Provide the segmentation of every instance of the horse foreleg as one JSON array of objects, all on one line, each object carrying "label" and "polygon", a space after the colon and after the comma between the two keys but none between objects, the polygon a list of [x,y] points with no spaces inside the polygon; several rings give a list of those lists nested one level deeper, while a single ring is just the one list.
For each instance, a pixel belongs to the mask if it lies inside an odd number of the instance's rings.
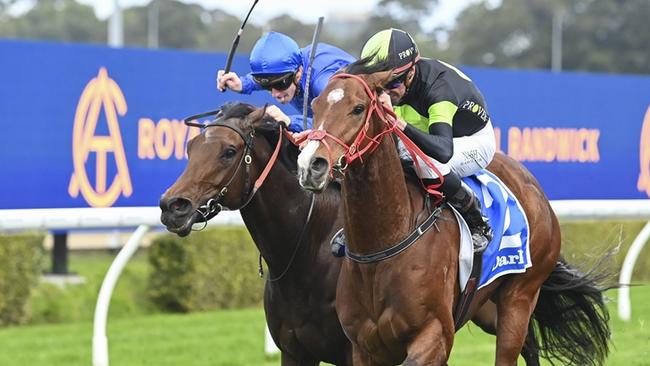
[{"label": "horse foreleg", "polygon": [[513,366],[517,364],[517,359],[523,348],[529,333],[529,323],[539,294],[538,290],[532,293],[524,291],[513,291],[510,289],[503,288],[500,293],[499,300],[497,304],[498,313],[497,332],[497,345],[496,360],[495,364],[498,366]]},{"label": "horse foreleg", "polygon": [[439,366],[446,365],[449,357],[453,342],[454,333],[453,320],[445,327],[439,320],[435,320],[427,326],[412,340],[407,349],[407,357],[402,366]]}]

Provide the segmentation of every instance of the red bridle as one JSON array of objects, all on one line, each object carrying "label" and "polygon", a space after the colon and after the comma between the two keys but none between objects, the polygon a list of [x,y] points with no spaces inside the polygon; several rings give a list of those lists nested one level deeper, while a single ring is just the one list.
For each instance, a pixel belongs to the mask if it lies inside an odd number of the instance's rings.
[{"label": "red bridle", "polygon": [[[396,124],[397,117],[392,109],[383,105],[379,102],[377,93],[372,90],[364,79],[357,75],[342,73],[333,75],[332,79],[339,78],[351,78],[360,82],[370,100],[364,124],[360,130],[352,143],[348,145],[339,138],[322,129],[316,130],[312,130],[307,136],[306,141],[321,141],[326,147],[328,151],[328,156],[331,169],[330,176],[334,170],[342,174],[345,170],[354,160],[358,159],[363,163],[363,156],[371,153],[376,150],[384,136],[391,133],[395,133],[400,138],[412,157],[415,164],[419,167],[419,162],[418,157],[440,177],[440,183],[424,187],[429,193],[439,198],[443,195],[437,190],[442,184],[444,179],[434,164],[430,162],[428,156],[423,152],[419,148],[416,144],[412,142]],[[332,156],[330,147],[325,138],[329,138],[342,147],[346,152],[337,159],[336,164],[332,164]],[[383,122],[383,130],[373,137],[367,135],[371,119],[375,114],[379,120]]]},{"label": "red bridle", "polygon": [[[363,156],[372,152],[378,147],[383,137],[397,129],[395,122],[395,114],[390,108],[386,108],[379,103],[377,93],[372,91],[363,78],[353,74],[341,73],[333,76],[332,79],[339,78],[353,78],[361,83],[367,95],[370,99],[370,103],[366,115],[365,121],[363,126],[352,143],[348,145],[340,139],[324,130],[312,130],[307,137],[307,141],[322,141],[328,150],[330,161],[330,165],[332,169],[343,173],[349,164],[358,159],[363,162]],[[346,152],[338,158],[336,164],[332,164],[331,155],[331,150],[325,138],[326,136],[342,147]],[[367,135],[371,119],[375,114],[384,124],[384,128],[380,133],[373,137]],[[387,115],[393,118],[387,118]],[[365,142],[365,145],[361,145]]]}]

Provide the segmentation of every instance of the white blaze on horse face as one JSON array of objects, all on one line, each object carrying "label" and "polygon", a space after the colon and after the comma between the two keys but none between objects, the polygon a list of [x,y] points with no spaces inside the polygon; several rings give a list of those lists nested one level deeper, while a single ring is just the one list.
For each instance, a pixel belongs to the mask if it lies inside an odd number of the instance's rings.
[{"label": "white blaze on horse face", "polygon": [[[308,171],[313,157],[320,144],[320,141],[315,141],[313,140],[308,142],[301,152],[298,157],[298,168],[306,172]],[[321,124],[317,130],[323,130],[323,125]]]},{"label": "white blaze on horse face", "polygon": [[333,90],[328,94],[327,99],[328,103],[331,105],[336,103],[343,99],[344,95],[344,91],[342,88],[338,88]]},{"label": "white blaze on horse face", "polygon": [[207,142],[209,138],[210,139],[214,138],[216,135],[215,129],[213,127],[212,129],[208,128],[205,132],[205,137],[204,142]]}]

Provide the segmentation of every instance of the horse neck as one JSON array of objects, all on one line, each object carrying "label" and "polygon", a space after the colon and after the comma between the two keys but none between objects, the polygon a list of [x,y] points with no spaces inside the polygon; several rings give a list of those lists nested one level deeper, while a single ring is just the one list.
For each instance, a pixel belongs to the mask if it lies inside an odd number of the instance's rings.
[{"label": "horse neck", "polygon": [[411,227],[413,210],[411,206],[406,182],[401,164],[393,140],[388,136],[383,138],[378,148],[364,159],[363,163],[357,161],[349,166],[343,187],[343,196],[345,207],[345,226],[350,250],[359,253],[375,252],[387,248],[403,239],[408,233]]},{"label": "horse neck", "polygon": [[[243,220],[249,231],[258,249],[269,267],[271,274],[277,276],[288,267],[296,247],[299,234],[306,223],[311,201],[311,197],[301,188],[295,176],[280,161],[276,161],[268,176],[249,204],[240,210]],[[314,245],[312,241],[308,240],[309,236],[305,232],[299,252],[291,265],[294,269],[298,262],[310,262],[304,257],[317,250],[305,250]],[[261,153],[261,149],[257,146],[254,156],[256,171],[252,177],[257,177],[265,166],[271,154],[269,147],[268,152]],[[303,256],[302,261],[297,257]]]}]

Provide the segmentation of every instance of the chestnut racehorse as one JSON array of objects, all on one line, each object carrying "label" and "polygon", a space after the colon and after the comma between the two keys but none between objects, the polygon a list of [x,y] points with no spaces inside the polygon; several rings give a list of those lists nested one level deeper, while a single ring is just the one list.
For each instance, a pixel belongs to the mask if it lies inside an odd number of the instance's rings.
[{"label": "chestnut racehorse", "polygon": [[[341,175],[348,252],[364,255],[380,253],[406,238],[422,220],[423,195],[418,187],[406,182],[392,135],[396,132],[392,113],[378,103],[378,93],[392,77],[390,71],[374,70],[361,60],[332,78],[323,92],[313,103],[314,129],[298,159],[299,180],[304,188],[317,192],[325,191],[333,175]],[[411,246],[388,259],[361,263],[348,257],[341,267],[336,296],[336,308],[344,330],[353,343],[353,360],[355,365],[445,365],[451,352],[455,331],[453,311],[459,299],[458,256],[459,229],[454,215],[445,207],[434,228],[427,231]],[[470,317],[489,299],[496,304],[496,315],[492,321],[496,331],[496,365],[516,365],[518,356],[528,339],[539,338],[541,356],[559,361],[562,365],[601,365],[608,353],[609,337],[608,315],[597,278],[582,274],[570,267],[559,257],[561,241],[558,221],[538,182],[522,165],[502,154],[498,154],[488,168],[504,182],[520,201],[529,222],[531,260],[534,265],[522,273],[505,275],[479,290],[469,308]]]},{"label": "chestnut racehorse", "polygon": [[[330,254],[329,240],[336,231],[342,227],[342,217],[339,187],[333,187],[318,197],[301,189],[295,176],[298,149],[285,139],[281,142],[280,124],[263,116],[265,111],[246,104],[225,105],[216,121],[208,124],[204,131],[188,143],[188,165],[183,173],[160,199],[161,220],[169,230],[181,236],[189,235],[193,223],[207,220],[216,215],[222,207],[239,209],[246,226],[269,268],[265,285],[264,304],[267,322],[273,338],[281,351],[282,366],[300,365],[313,366],[323,361],[337,365],[351,365],[351,347],[340,326],[334,307],[335,288],[341,261]],[[271,167],[266,180],[254,185],[267,166]],[[279,150],[276,164],[272,160],[277,146]]]}]

